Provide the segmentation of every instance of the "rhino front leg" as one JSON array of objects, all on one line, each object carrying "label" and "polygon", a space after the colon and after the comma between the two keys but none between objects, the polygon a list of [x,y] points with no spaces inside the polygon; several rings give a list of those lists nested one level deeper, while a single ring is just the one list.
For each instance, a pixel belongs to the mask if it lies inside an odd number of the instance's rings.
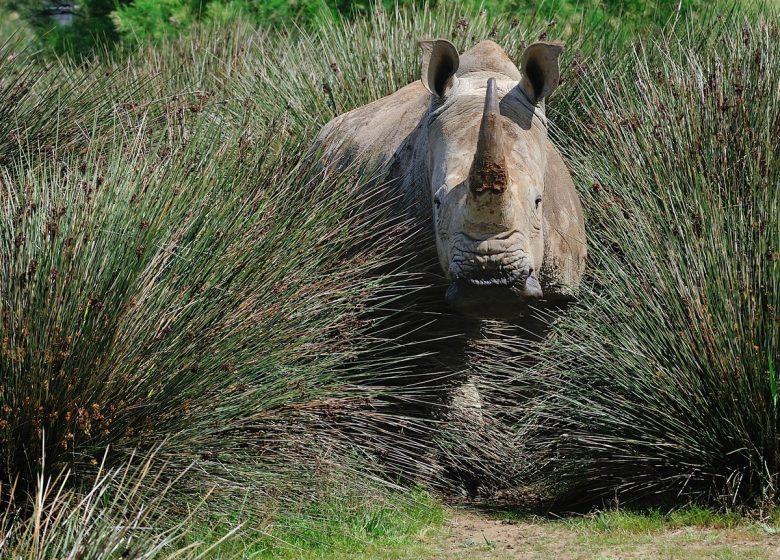
[{"label": "rhino front leg", "polygon": [[484,407],[485,403],[480,391],[477,379],[471,376],[452,387],[448,396],[445,413],[438,437],[440,458],[442,464],[454,490],[465,498],[472,498],[479,495],[483,480],[483,470],[480,466],[482,462],[481,452],[485,437],[486,419]]},{"label": "rhino front leg", "polygon": [[467,426],[478,427],[484,425],[483,406],[483,400],[475,379],[473,376],[468,376],[464,382],[454,388],[451,396],[448,415],[450,421]]}]

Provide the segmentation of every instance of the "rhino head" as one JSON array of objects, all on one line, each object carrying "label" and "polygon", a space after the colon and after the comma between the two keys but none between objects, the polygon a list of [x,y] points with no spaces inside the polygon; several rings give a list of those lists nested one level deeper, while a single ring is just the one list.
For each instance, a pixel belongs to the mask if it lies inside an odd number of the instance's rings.
[{"label": "rhino head", "polygon": [[442,269],[450,283],[445,298],[457,310],[483,316],[512,315],[532,301],[542,298],[543,292],[538,277],[544,255],[543,216],[548,147],[544,100],[559,84],[559,57],[563,45],[555,43],[534,43],[522,55],[522,75],[495,43],[489,43],[481,57],[500,57],[492,67],[466,61],[463,68],[456,48],[446,40],[420,41],[423,52],[422,83],[431,95],[429,110],[421,130],[417,148],[418,172],[430,181],[430,196],[438,255]]}]

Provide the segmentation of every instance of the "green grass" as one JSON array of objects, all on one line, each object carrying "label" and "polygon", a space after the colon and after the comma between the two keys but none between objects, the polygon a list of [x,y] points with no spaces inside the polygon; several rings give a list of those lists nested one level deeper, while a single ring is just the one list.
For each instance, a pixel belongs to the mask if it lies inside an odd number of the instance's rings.
[{"label": "green grass", "polygon": [[641,512],[619,510],[602,512],[567,522],[575,529],[591,533],[612,534],[616,533],[629,534],[652,533],[665,530],[692,527],[718,529],[731,529],[739,527],[757,527],[745,516],[735,513],[724,513],[705,508],[691,506],[667,512],[656,510]]},{"label": "green grass", "polygon": [[[373,507],[363,498],[340,500],[318,506],[304,513],[289,513],[266,527],[264,536],[245,536],[217,547],[210,554],[216,559],[240,554],[260,559],[268,558],[335,559],[368,558],[380,560],[411,558],[457,558],[466,552],[503,558],[496,542],[487,539],[461,542],[451,546],[442,545],[453,530],[444,525],[449,519],[457,519],[462,512],[446,508],[428,494],[419,490],[407,495],[396,495],[389,501]],[[527,525],[532,525],[547,535],[546,540],[557,541],[558,553],[567,558],[589,551],[595,557],[611,557],[621,551],[627,554],[640,553],[642,546],[662,543],[661,548],[669,558],[768,558],[764,538],[780,529],[774,522],[758,522],[742,515],[693,506],[667,512],[658,511],[606,510],[583,516],[552,518],[511,511],[492,511],[487,517],[508,522],[522,533]],[[755,545],[718,545],[713,543],[734,538],[749,543],[754,539]],[[554,553],[555,544],[537,546],[539,558]],[[217,540],[222,533],[214,532],[199,535],[207,542]],[[534,547],[528,546],[521,551],[527,553]]]},{"label": "green grass", "polygon": [[[228,558],[241,555],[259,559],[272,558],[299,558],[304,559],[353,557],[392,558],[394,553],[404,555],[429,550],[431,539],[441,535],[446,513],[440,502],[419,488],[405,493],[365,495],[350,495],[348,488],[343,495],[323,498],[311,504],[302,504],[296,508],[282,512],[270,522],[245,521],[246,530],[217,547],[209,555],[214,558]],[[194,535],[202,542],[211,543],[223,539],[224,531],[217,530]]]}]

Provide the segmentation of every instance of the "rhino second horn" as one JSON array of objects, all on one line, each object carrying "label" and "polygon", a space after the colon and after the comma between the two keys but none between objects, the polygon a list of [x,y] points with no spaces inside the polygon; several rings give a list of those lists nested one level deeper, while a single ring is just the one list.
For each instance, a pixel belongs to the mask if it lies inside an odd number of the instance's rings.
[{"label": "rhino second horn", "polygon": [[489,78],[487,86],[487,91],[476,151],[469,176],[469,184],[472,192],[476,195],[488,192],[499,194],[503,193],[507,187],[507,176],[503,145],[503,135],[500,117],[500,112],[495,78]]}]

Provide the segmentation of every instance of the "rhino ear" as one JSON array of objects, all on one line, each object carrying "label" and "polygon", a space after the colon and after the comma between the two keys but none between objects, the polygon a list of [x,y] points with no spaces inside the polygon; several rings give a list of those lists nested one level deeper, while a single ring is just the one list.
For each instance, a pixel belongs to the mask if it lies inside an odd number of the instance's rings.
[{"label": "rhino ear", "polygon": [[550,95],[558,86],[560,79],[559,57],[563,50],[564,46],[562,42],[537,42],[526,48],[522,56],[522,70],[523,76],[520,85],[533,102],[537,103]]},{"label": "rhino ear", "polygon": [[436,40],[419,40],[418,44],[422,51],[422,65],[421,80],[425,88],[431,93],[441,98],[458,82],[455,74],[459,65],[459,55],[454,45],[448,41],[443,39]]}]

